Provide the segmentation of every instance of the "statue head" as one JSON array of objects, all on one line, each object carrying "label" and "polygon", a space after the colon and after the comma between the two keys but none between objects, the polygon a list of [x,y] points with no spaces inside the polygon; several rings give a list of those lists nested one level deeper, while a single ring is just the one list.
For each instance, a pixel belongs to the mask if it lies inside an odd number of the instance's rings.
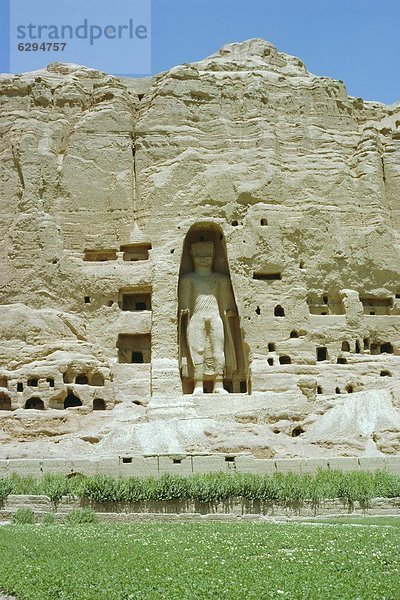
[{"label": "statue head", "polygon": [[207,267],[211,268],[212,266],[214,255],[214,243],[211,241],[199,241],[201,242],[196,242],[191,245],[190,253],[192,257],[193,261],[195,267]]}]

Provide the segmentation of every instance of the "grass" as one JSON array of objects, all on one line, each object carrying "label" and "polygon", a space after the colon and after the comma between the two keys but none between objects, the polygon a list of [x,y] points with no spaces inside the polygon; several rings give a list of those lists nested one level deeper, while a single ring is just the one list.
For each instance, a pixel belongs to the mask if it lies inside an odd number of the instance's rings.
[{"label": "grass", "polygon": [[366,516],[368,517],[360,516],[335,516],[337,517],[332,517],[313,519],[304,519],[303,522],[337,524],[362,525],[368,526],[372,525],[379,526],[383,526],[400,527],[400,516]]},{"label": "grass", "polygon": [[207,599],[270,599],[283,598],[317,600],[325,597],[344,600],[394,600],[398,598],[400,534],[398,528],[365,526],[290,524],[252,523],[209,523],[113,525],[109,524],[65,526],[55,525],[9,525],[0,527],[0,555],[4,557],[0,573],[0,589],[8,593],[15,593],[20,600],[111,600],[169,599],[184,600]]},{"label": "grass", "polygon": [[340,471],[321,470],[314,474],[307,474],[281,473],[270,476],[244,473],[215,473],[185,477],[176,475],[166,474],[158,478],[146,478],[132,477],[116,479],[105,475],[66,477],[55,474],[47,474],[40,479],[15,475],[5,478],[0,478],[0,505],[9,494],[44,494],[50,497],[56,507],[63,495],[73,495],[99,502],[125,502],[146,501],[191,500],[203,502],[219,502],[237,498],[250,501],[269,501],[288,502],[309,500],[316,504],[325,499],[341,499],[351,504],[357,501],[367,504],[373,497],[382,497],[391,498],[400,496],[400,476],[386,471],[345,473]]}]

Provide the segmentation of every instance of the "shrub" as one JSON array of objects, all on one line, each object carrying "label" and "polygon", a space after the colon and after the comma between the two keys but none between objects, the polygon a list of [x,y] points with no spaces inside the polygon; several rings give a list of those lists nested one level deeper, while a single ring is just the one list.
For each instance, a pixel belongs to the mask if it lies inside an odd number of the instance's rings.
[{"label": "shrub", "polygon": [[155,483],[154,489],[152,490],[152,494],[151,500],[159,500],[163,501],[184,499],[188,498],[188,493],[189,489],[188,482],[188,478],[180,476],[168,474],[163,474]]},{"label": "shrub", "polygon": [[80,497],[84,497],[84,492],[83,494],[85,482],[88,478],[88,477],[81,474],[74,474],[66,478],[67,487],[66,485],[66,490],[65,495],[72,495]]},{"label": "shrub", "polygon": [[63,495],[66,495],[68,492],[68,479],[64,476],[60,474],[56,474],[46,473],[41,480],[39,484],[41,493],[48,496],[56,508]]},{"label": "shrub", "polygon": [[400,496],[400,478],[399,476],[389,472],[380,470],[372,474],[374,487],[374,496],[377,497],[381,496],[382,497],[392,498]]},{"label": "shrub", "polygon": [[22,477],[15,475],[0,480],[0,503],[10,494],[47,494],[56,506],[63,495],[71,494],[96,502],[126,502],[151,501],[190,500],[204,502],[219,502],[239,498],[250,501],[275,501],[286,502],[311,500],[315,506],[324,499],[342,499],[350,505],[356,501],[367,504],[372,497],[384,497],[391,498],[400,496],[400,476],[386,471],[370,472],[345,472],[330,470],[320,470],[313,474],[278,473],[273,475],[262,475],[247,473],[214,473],[185,476],[164,473],[160,478],[150,477],[122,477],[116,478],[106,475],[83,476],[79,475],[69,478],[56,474],[47,474],[40,480],[30,477]]},{"label": "shrub", "polygon": [[36,478],[32,476],[22,476],[12,473],[9,479],[12,489],[11,493],[17,495],[36,495],[41,493],[39,484]]},{"label": "shrub", "polygon": [[12,518],[12,522],[15,524],[34,524],[35,522],[35,515],[32,509],[28,508],[20,508],[13,514]]},{"label": "shrub", "polygon": [[88,508],[79,509],[73,510],[67,515],[65,522],[69,525],[77,525],[93,523],[97,523],[98,521],[97,517],[95,513],[92,509]]},{"label": "shrub", "polygon": [[369,501],[374,495],[374,491],[373,478],[370,473],[362,472],[351,472],[347,473],[341,473],[339,480],[339,488],[336,496],[346,501],[351,506],[356,500],[367,505]]},{"label": "shrub", "polygon": [[7,478],[0,478],[0,506],[2,506],[8,495],[11,493],[12,489],[11,481]]},{"label": "shrub", "polygon": [[80,486],[79,491],[82,496],[94,501],[101,502],[120,501],[119,484],[119,479],[113,479],[112,477],[105,475],[95,475],[93,476],[85,477]]},{"label": "shrub", "polygon": [[131,477],[119,480],[119,488],[121,495],[121,500],[131,502],[144,501],[156,498],[156,492],[155,494],[156,484],[155,479],[147,477],[148,478]]},{"label": "shrub", "polygon": [[56,518],[54,514],[52,513],[45,513],[42,515],[41,522],[44,525],[52,525],[56,523]]}]

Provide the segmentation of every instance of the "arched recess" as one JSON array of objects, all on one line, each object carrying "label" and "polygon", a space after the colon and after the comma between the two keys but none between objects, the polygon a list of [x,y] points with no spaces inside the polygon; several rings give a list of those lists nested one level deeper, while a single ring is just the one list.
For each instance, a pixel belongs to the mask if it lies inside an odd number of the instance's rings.
[{"label": "arched recess", "polygon": [[75,395],[72,391],[73,390],[68,390],[68,394],[64,401],[64,409],[66,409],[72,407],[77,407],[82,406],[82,403],[78,396]]},{"label": "arched recess", "polygon": [[26,401],[25,405],[25,409],[29,409],[44,410],[44,403],[42,399],[38,397],[31,397]]},{"label": "arched recess", "polygon": [[106,410],[106,404],[104,400],[99,398],[95,398],[93,401],[93,410]]},{"label": "arched recess", "polygon": [[[191,245],[201,242],[214,242],[214,256],[212,266],[213,273],[222,275],[221,279],[230,291],[233,305],[233,316],[227,319],[221,301],[219,300],[219,311],[224,327],[224,338],[225,364],[223,380],[224,389],[231,393],[251,393],[251,383],[249,379],[249,348],[244,339],[244,334],[240,324],[240,320],[231,279],[225,239],[221,227],[215,223],[205,222],[200,222],[193,225],[187,233],[183,244],[179,276],[178,295],[179,299],[178,308],[178,330],[179,362],[183,393],[192,393],[194,386],[194,367],[191,356],[188,338],[188,326],[193,310],[193,305],[185,315],[182,288],[182,283],[187,275],[193,272],[194,267],[191,255]],[[207,353],[210,353],[210,338],[208,334],[205,350],[204,369],[204,393],[212,392],[216,378],[212,367],[207,367]],[[191,303],[194,303],[192,291]]]}]

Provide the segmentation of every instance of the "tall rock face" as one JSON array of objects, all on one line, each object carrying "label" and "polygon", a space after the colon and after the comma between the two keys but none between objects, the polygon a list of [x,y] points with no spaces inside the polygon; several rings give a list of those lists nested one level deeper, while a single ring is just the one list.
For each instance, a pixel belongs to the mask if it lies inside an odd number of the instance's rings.
[{"label": "tall rock face", "polygon": [[[149,79],[118,78],[84,67],[55,63],[38,72],[0,76],[1,187],[0,236],[0,456],[50,455],[67,457],[72,451],[84,456],[138,452],[250,451],[259,456],[291,456],[389,454],[399,453],[400,294],[400,104],[389,106],[348,96],[343,82],[310,74],[300,59],[280,53],[267,41],[253,40],[227,46],[201,62],[176,67]],[[236,306],[231,338],[238,358],[236,374],[224,375],[225,394],[192,395],[194,382],[184,374],[180,360],[181,318],[178,308],[178,288],[182,277],[193,269],[189,245],[212,240],[215,249],[213,271],[229,278]],[[339,420],[346,424],[342,437],[335,434]],[[204,392],[212,392],[212,381],[204,381]],[[351,405],[342,394],[357,393]]]}]

